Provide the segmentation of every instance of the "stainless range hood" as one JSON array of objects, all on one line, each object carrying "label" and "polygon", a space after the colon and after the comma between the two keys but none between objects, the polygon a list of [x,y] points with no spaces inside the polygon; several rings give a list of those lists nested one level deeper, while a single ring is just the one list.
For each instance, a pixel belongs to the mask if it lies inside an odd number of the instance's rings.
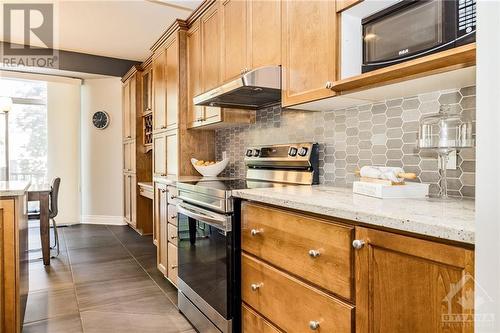
[{"label": "stainless range hood", "polygon": [[235,108],[248,109],[257,109],[281,103],[281,66],[268,66],[255,69],[247,73],[236,79],[195,97],[192,99],[195,105]]}]

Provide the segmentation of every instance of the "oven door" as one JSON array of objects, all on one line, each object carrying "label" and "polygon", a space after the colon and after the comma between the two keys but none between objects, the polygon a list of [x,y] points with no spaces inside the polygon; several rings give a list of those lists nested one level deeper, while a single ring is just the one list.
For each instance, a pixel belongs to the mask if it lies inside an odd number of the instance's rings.
[{"label": "oven door", "polygon": [[221,326],[227,326],[227,321],[232,318],[232,278],[234,269],[233,264],[234,249],[232,240],[232,216],[218,213],[183,202],[177,205],[178,213],[178,264],[179,290],[206,316],[223,331]]},{"label": "oven door", "polygon": [[432,0],[434,1],[404,1],[362,20],[363,30],[363,72],[391,65],[417,57],[440,51],[454,46],[456,35],[456,6],[454,1]]}]

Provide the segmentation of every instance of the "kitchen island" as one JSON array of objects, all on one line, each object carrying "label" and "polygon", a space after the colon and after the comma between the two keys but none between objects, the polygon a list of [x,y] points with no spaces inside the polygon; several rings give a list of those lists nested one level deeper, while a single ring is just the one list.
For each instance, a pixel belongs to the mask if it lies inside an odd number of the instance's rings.
[{"label": "kitchen island", "polygon": [[19,333],[22,329],[29,285],[28,284],[29,271],[28,266],[28,235],[27,212],[27,196],[26,192],[31,182],[15,181],[1,181],[0,186],[0,298],[0,332]]}]

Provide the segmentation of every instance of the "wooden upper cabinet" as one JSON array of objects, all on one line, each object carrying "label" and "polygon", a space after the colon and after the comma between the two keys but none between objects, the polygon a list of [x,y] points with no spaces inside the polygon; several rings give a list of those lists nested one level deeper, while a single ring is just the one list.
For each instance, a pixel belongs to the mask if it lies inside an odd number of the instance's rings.
[{"label": "wooden upper cabinet", "polygon": [[203,92],[207,91],[218,86],[221,82],[220,74],[221,54],[221,33],[219,15],[219,6],[214,5],[202,16],[200,21],[201,27],[202,38],[201,42],[202,46],[202,72]]},{"label": "wooden upper cabinet", "polygon": [[471,317],[473,313],[474,291],[473,273],[474,265],[473,251],[462,248],[371,229],[356,227],[356,238],[365,242],[364,246],[355,252],[356,270],[356,333],[375,332],[395,333],[402,332],[425,333],[430,332],[473,332],[473,322],[466,323],[449,321],[458,316]]},{"label": "wooden upper cabinet", "polygon": [[337,76],[337,15],[335,9],[335,1],[312,0],[314,1],[282,1],[282,106],[290,106],[336,95],[327,86],[335,81]]},{"label": "wooden upper cabinet", "polygon": [[222,49],[221,60],[221,73],[222,81],[224,82],[239,76],[248,69],[247,62],[247,2],[239,0],[222,0],[220,3],[220,14],[222,30],[221,51]]},{"label": "wooden upper cabinet", "polygon": [[165,58],[166,62],[165,66],[166,92],[166,114],[165,125],[167,129],[174,129],[178,127],[179,109],[179,40],[176,33],[165,47]]},{"label": "wooden upper cabinet", "polygon": [[152,111],[152,70],[153,69],[149,68],[143,72],[142,77],[142,82],[143,94],[142,92],[143,100],[143,107],[142,112],[145,113]]},{"label": "wooden upper cabinet", "polygon": [[158,54],[155,54],[152,62],[153,72],[153,109],[154,113],[153,122],[153,130],[156,131],[166,129],[166,60],[166,53],[165,49],[161,49],[163,50],[158,50]]},{"label": "wooden upper cabinet", "polygon": [[153,176],[161,176],[163,177],[167,175],[167,138],[165,132],[157,134],[153,135]]},{"label": "wooden upper cabinet", "polygon": [[247,27],[248,32],[247,43],[247,52],[248,56],[247,65],[248,69],[253,69],[265,66],[276,65],[281,65],[281,9],[282,1],[247,1]]},{"label": "wooden upper cabinet", "polygon": [[196,21],[187,32],[187,62],[188,80],[187,91],[188,117],[187,115],[188,123],[188,127],[193,127],[204,118],[204,106],[196,106],[193,102],[193,98],[203,92],[202,72],[201,68],[202,62],[200,21]]},{"label": "wooden upper cabinet", "polygon": [[122,88],[122,103],[123,117],[122,115],[123,121],[123,140],[127,140],[132,138],[131,133],[131,123],[130,106],[131,108],[130,99],[130,80],[128,80],[123,83]]}]

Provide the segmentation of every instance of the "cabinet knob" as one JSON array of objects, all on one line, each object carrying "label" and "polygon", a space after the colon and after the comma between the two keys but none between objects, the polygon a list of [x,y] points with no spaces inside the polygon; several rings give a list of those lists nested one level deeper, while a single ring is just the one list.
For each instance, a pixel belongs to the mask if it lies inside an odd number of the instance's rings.
[{"label": "cabinet knob", "polygon": [[326,90],[327,89],[331,89],[333,86],[332,82],[331,81],[327,81],[325,85]]},{"label": "cabinet knob", "polygon": [[352,246],[356,249],[361,249],[365,244],[366,243],[362,240],[355,240],[352,242]]},{"label": "cabinet knob", "polygon": [[171,269],[174,269],[178,267],[178,265],[171,265]]},{"label": "cabinet knob", "polygon": [[171,238],[169,239],[173,239],[172,240],[177,238],[177,236],[173,235],[169,237]]},{"label": "cabinet knob", "polygon": [[171,215],[170,218],[172,219],[174,219],[178,216],[174,215]]},{"label": "cabinet knob", "polygon": [[258,291],[263,285],[263,283],[254,283],[256,284],[251,284],[251,287],[252,291]]},{"label": "cabinet knob", "polygon": [[170,199],[174,200],[173,199],[177,198],[177,196],[176,195],[172,195],[171,194]]},{"label": "cabinet knob", "polygon": [[161,189],[161,193],[165,193],[167,191],[165,189]]},{"label": "cabinet knob", "polygon": [[250,233],[251,233],[252,236],[256,236],[262,232],[262,230],[254,229],[252,229]]},{"label": "cabinet knob", "polygon": [[165,177],[168,175],[165,173],[161,173],[160,175],[161,177]]},{"label": "cabinet knob", "polygon": [[309,328],[312,330],[316,330],[320,327],[320,323],[317,321],[310,321],[309,324]]},{"label": "cabinet knob", "polygon": [[320,252],[319,250],[315,250],[311,249],[308,253],[311,258],[315,258],[319,257],[321,253]]}]

